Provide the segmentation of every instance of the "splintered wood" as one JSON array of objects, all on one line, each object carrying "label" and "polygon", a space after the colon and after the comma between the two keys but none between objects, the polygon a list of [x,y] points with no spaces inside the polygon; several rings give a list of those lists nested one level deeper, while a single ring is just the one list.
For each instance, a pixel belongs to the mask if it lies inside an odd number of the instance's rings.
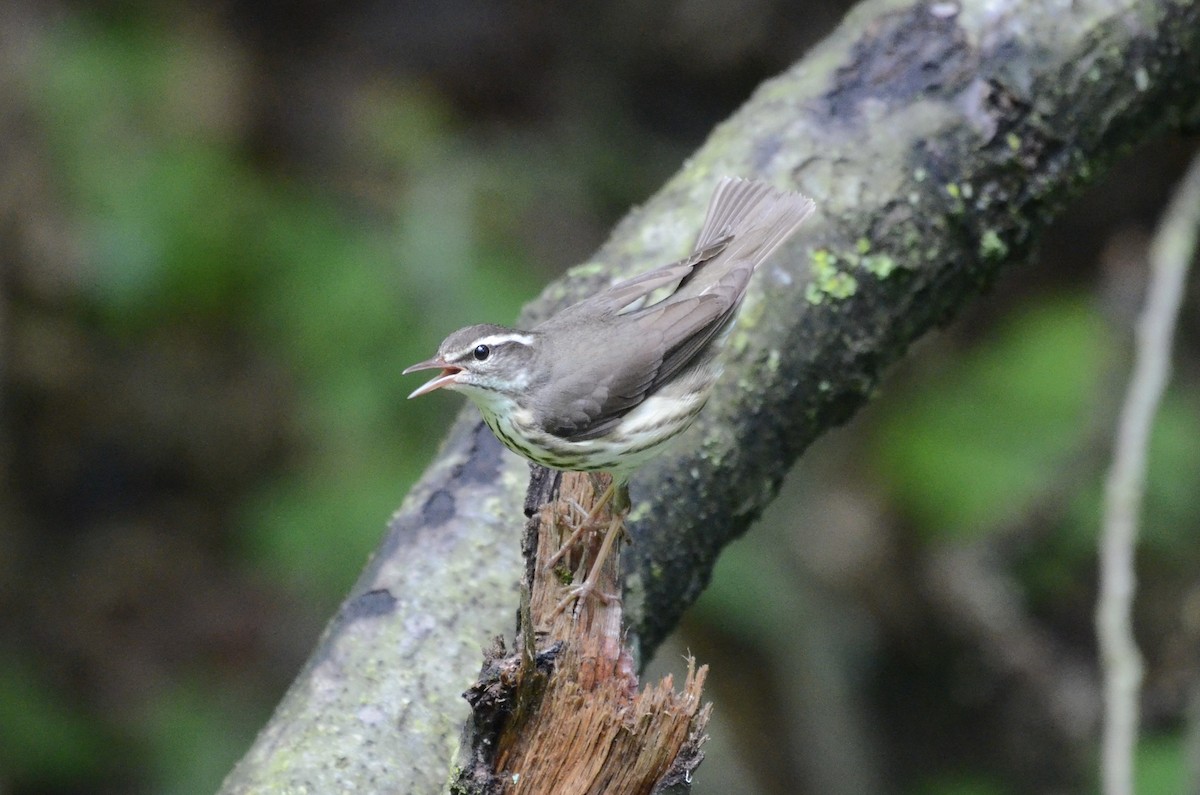
[{"label": "splintered wood", "polygon": [[[476,710],[476,724],[498,729],[490,740],[490,780],[485,790],[460,789],[520,795],[538,793],[631,795],[661,791],[664,787],[689,781],[701,758],[700,748],[711,707],[700,702],[707,667],[696,668],[691,658],[682,691],[676,693],[671,676],[640,691],[630,651],[623,646],[621,600],[590,595],[564,609],[555,611],[575,583],[586,576],[610,516],[597,517],[598,531],[582,533],[578,545],[553,568],[546,565],[586,515],[597,496],[589,475],[564,473],[560,499],[543,506],[530,520],[537,522],[536,551],[528,602],[523,606],[519,658],[492,659],[490,686],[487,674],[468,696]],[[601,593],[620,594],[619,554],[612,554],[598,582]],[[502,716],[493,720],[483,713],[494,707]]]},{"label": "splintered wood", "polygon": [[[682,694],[674,691],[671,676],[631,697],[626,683],[611,678],[586,691],[571,675],[571,669],[580,670],[569,651],[547,688],[540,707],[522,733],[522,741],[496,768],[506,785],[503,793],[523,793],[651,793],[692,741],[697,751],[711,705],[701,706],[700,698],[706,669],[695,670],[691,660]],[[680,775],[688,778],[699,758],[682,758]]]}]

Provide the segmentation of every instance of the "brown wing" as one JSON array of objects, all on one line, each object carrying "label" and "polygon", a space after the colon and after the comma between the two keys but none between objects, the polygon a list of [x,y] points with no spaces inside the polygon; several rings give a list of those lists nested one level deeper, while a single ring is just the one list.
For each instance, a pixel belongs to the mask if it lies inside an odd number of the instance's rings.
[{"label": "brown wing", "polygon": [[602,292],[569,306],[539,326],[538,331],[546,326],[563,325],[580,319],[619,313],[644,300],[655,291],[678,283],[692,272],[696,267],[718,255],[728,245],[730,238],[726,236],[714,240],[682,260],[657,268],[616,284]]},{"label": "brown wing", "polygon": [[[539,327],[547,339],[558,341],[546,346],[544,364],[549,374],[533,404],[541,408],[540,423],[550,432],[572,441],[601,437],[649,395],[707,354],[709,345],[733,319],[756,267],[786,239],[812,210],[812,201],[798,194],[785,193],[767,185],[739,179],[723,179],[716,188],[693,256],[618,284],[604,293],[568,308]],[[630,309],[656,289],[678,283],[675,294],[649,307]]]},{"label": "brown wing", "polygon": [[604,435],[659,386],[692,362],[732,315],[731,294],[712,294],[672,303],[661,303],[629,315],[612,317],[606,322],[597,322],[588,343],[568,352],[563,345],[547,351],[556,363],[533,405],[543,407],[538,421],[549,432],[574,442]]},{"label": "brown wing", "polygon": [[714,191],[697,243],[698,249],[714,238],[729,241],[720,254],[696,268],[681,280],[676,295],[683,296],[698,295],[715,283],[724,281],[727,271],[749,262],[752,269],[763,262],[792,235],[814,208],[812,200],[798,193],[783,191],[763,182],[729,177],[721,179]]}]

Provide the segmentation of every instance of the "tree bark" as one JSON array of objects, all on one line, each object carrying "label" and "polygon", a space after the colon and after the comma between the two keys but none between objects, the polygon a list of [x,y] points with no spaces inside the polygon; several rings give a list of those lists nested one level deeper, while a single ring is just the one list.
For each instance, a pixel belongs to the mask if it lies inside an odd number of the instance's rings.
[{"label": "tree bark", "polygon": [[[648,656],[704,588],[721,547],[744,532],[775,493],[791,462],[819,433],[849,419],[908,345],[986,287],[1003,266],[1022,261],[1063,204],[1116,157],[1160,130],[1200,122],[1200,11],[1195,3],[1168,0],[1056,3],[1033,0],[908,3],[880,0],[859,5],[836,31],[787,72],[765,83],[652,200],[626,217],[594,259],[547,288],[521,318],[529,323],[621,276],[680,257],[689,252],[712,186],[724,174],[763,178],[813,195],[819,208],[794,241],[758,274],[727,348],[726,372],[700,421],[673,452],[635,476],[626,601],[633,639]],[[445,783],[468,708],[460,695],[479,671],[482,645],[513,630],[521,574],[520,539],[527,466],[501,448],[469,408],[453,426],[439,456],[391,520],[387,536],[255,745],[227,779],[221,792],[432,792]]]}]

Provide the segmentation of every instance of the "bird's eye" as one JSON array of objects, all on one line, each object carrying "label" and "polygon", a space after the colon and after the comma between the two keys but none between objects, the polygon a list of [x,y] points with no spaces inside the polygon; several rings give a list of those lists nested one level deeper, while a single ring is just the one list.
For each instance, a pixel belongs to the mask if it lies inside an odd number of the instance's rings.
[{"label": "bird's eye", "polygon": [[476,347],[473,352],[474,358],[479,361],[486,360],[490,354],[490,348],[486,345],[481,344]]}]

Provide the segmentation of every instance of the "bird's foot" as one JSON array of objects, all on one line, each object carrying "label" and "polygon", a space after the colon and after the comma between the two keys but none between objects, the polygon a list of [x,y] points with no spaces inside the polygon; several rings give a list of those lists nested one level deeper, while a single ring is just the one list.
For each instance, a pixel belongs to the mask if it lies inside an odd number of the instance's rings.
[{"label": "bird's foot", "polygon": [[559,526],[563,526],[575,532],[579,527],[588,523],[592,513],[574,498],[569,496],[563,496],[558,499],[559,503],[565,506],[566,510],[555,513],[554,520]]},{"label": "bird's foot", "polygon": [[597,522],[599,514],[603,504],[599,504],[592,510],[585,509],[576,499],[564,497],[559,500],[566,505],[571,516],[555,515],[555,521],[559,522],[571,531],[570,535],[557,551],[547,561],[545,566],[546,570],[552,570],[577,544],[584,533],[601,529],[604,525]]},{"label": "bird's foot", "polygon": [[572,530],[571,534],[558,550],[547,561],[545,566],[546,570],[552,570],[577,544],[585,532],[591,531],[596,532],[603,528],[587,515],[580,522],[574,525],[567,523],[567,527]]},{"label": "bird's foot", "polygon": [[551,613],[549,618],[553,618],[565,610],[574,603],[582,603],[587,597],[595,597],[602,603],[606,605],[621,601],[620,595],[607,593],[600,591],[590,577],[585,582],[570,589],[567,595],[559,602]]},{"label": "bird's foot", "polygon": [[[597,586],[613,551],[613,546],[626,533],[622,516],[615,516],[610,519],[602,542],[596,553],[596,559],[592,564],[587,576],[582,584],[571,589],[550,614],[552,618],[557,615],[573,602],[578,603],[585,597],[594,596],[598,598],[605,604],[620,600],[619,594],[610,594],[600,590]],[[609,574],[613,580],[617,581],[615,562],[609,569]]]}]

